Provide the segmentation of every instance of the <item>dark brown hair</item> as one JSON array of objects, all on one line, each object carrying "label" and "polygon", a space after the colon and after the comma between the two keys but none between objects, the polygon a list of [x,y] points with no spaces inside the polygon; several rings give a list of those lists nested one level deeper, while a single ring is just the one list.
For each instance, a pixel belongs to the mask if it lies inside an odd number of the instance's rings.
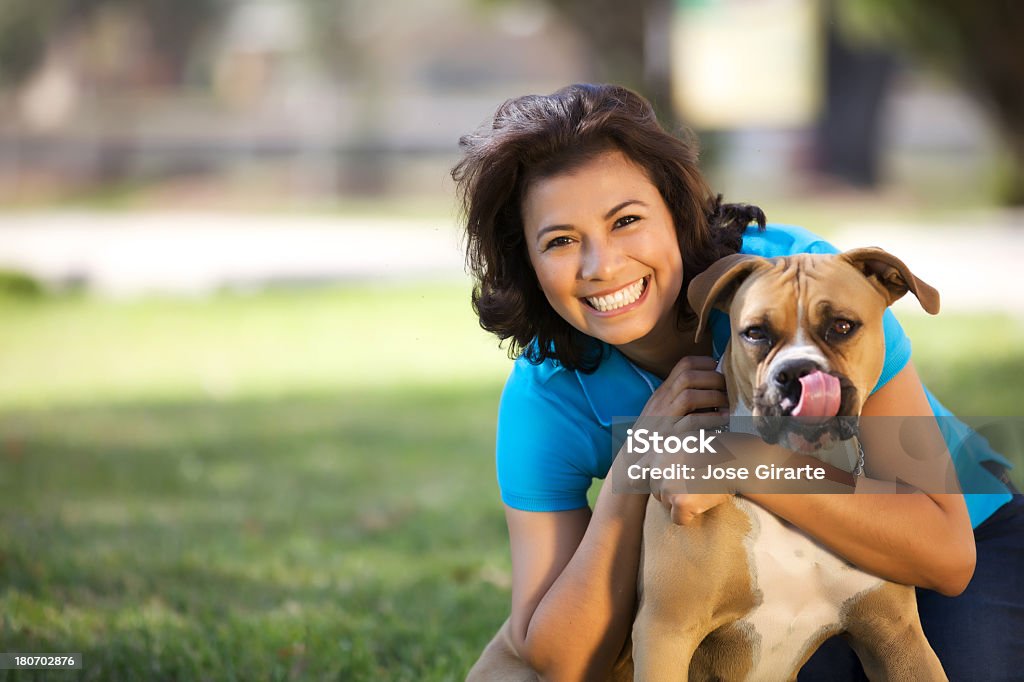
[{"label": "dark brown hair", "polygon": [[509,100],[499,107],[490,123],[459,140],[464,156],[451,172],[457,184],[465,218],[467,267],[475,280],[472,302],[482,328],[509,342],[510,358],[524,353],[532,363],[553,357],[569,369],[594,370],[600,361],[598,344],[572,327],[551,308],[540,288],[527,254],[521,212],[522,196],[531,182],[573,170],[602,153],[618,149],[645,171],[664,199],[674,222],[684,267],[683,289],[677,304],[680,326],[694,319],[684,296],[689,281],[717,259],[740,250],[742,232],[751,221],[764,228],[764,212],[753,206],[721,203],[721,195],[713,195],[697,165],[698,143],[689,131],[677,138],[662,129],[648,100],[625,88],[612,85],[575,84],[547,96],[531,95]]}]

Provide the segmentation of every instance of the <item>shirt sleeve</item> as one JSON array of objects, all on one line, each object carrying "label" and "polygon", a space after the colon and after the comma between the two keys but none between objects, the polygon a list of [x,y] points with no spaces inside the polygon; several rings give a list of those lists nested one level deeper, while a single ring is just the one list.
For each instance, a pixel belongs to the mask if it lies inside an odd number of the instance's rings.
[{"label": "shirt sleeve", "polygon": [[883,318],[883,327],[886,351],[881,375],[872,392],[876,392],[886,384],[901,371],[909,363],[911,356],[911,342],[893,313],[890,309],[886,309]]},{"label": "shirt sleeve", "polygon": [[570,407],[558,401],[551,388],[529,376],[520,366],[510,376],[503,392],[499,409],[496,442],[496,465],[498,482],[503,502],[514,509],[539,512],[562,511],[587,507],[587,493],[593,478],[572,459],[573,455],[594,448],[593,439],[578,425],[582,422]]}]

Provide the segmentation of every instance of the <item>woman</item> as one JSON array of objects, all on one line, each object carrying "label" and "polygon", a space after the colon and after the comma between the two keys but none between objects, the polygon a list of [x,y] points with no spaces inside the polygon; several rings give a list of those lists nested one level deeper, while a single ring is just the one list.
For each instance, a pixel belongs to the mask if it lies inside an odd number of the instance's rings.
[{"label": "woman", "polygon": [[[728,401],[712,355],[724,345],[720,323],[715,337],[694,341],[694,318],[684,294],[692,278],[721,256],[739,251],[769,256],[800,252],[834,252],[834,248],[800,228],[747,228],[765,217],[756,207],[721,205],[700,176],[695,143],[668,135],[659,125],[648,101],[616,86],[573,85],[548,96],[528,96],[505,102],[482,130],[461,140],[465,156],[453,171],[465,205],[468,261],[477,283],[472,300],[482,326],[508,342],[516,363],[502,396],[497,435],[497,470],[510,536],[513,576],[511,617],[470,675],[485,678],[535,671],[550,679],[607,678],[631,630],[646,495],[617,495],[604,485],[590,510],[586,495],[593,478],[605,478],[613,462],[609,424],[613,416],[688,416],[699,426],[723,422]],[[1024,669],[1020,651],[1010,648],[1008,619],[1024,622],[1019,585],[1012,590],[1004,572],[1024,569],[1024,513],[990,471],[973,462],[957,464],[962,476],[989,477],[993,495],[955,495],[748,495],[751,499],[799,527],[860,568],[895,581],[916,585],[925,629],[952,679],[992,671],[993,680]],[[910,360],[909,343],[890,312],[886,317],[886,362],[878,387],[864,405],[864,416],[948,414],[924,391]],[[665,495],[659,500],[681,524],[729,498],[724,495]],[[807,666],[838,680],[839,670],[860,671],[850,649],[830,643]],[[999,536],[992,557],[978,536],[977,573],[965,595],[976,562],[972,523]],[[870,461],[871,435],[861,434]],[[994,652],[999,656],[979,659],[974,651]],[[964,633],[964,617],[975,630]]]}]

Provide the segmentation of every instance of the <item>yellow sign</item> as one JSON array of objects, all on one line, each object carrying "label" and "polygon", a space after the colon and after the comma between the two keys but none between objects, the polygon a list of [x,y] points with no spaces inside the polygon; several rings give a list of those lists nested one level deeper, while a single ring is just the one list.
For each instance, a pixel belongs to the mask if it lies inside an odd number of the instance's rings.
[{"label": "yellow sign", "polygon": [[706,129],[722,129],[744,127],[803,127],[816,120],[822,97],[823,43],[819,4],[814,0],[708,0],[680,3],[675,11],[672,39],[673,92],[674,105],[688,125]]}]

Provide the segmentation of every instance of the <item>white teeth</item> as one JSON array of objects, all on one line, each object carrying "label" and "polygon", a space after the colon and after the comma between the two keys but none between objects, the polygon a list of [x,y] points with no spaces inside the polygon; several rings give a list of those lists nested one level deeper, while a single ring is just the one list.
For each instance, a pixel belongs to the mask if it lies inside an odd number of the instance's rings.
[{"label": "white teeth", "polygon": [[640,297],[644,289],[644,279],[640,279],[634,283],[611,294],[598,297],[587,297],[586,300],[595,308],[600,311],[605,312],[623,307],[633,303]]}]

